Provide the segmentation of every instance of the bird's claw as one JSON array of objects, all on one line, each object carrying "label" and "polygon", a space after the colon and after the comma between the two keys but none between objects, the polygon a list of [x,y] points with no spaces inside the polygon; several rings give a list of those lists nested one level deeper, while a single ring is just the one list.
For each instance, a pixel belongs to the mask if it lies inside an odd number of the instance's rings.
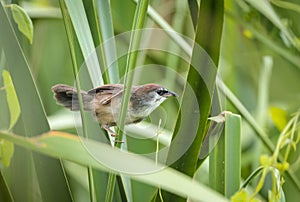
[{"label": "bird's claw", "polygon": [[[110,134],[111,137],[115,137],[116,138],[118,136],[114,131],[110,129],[108,125],[101,126],[104,127],[102,128],[106,130],[108,134]],[[115,138],[114,142],[117,143],[124,143],[124,141],[120,140],[116,140]]]}]

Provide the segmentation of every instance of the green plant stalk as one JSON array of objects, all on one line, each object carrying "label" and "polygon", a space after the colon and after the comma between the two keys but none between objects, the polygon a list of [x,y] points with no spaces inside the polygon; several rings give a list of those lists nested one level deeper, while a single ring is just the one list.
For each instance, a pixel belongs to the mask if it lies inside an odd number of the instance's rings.
[{"label": "green plant stalk", "polygon": [[232,114],[225,113],[225,120],[226,118],[225,127],[225,163],[226,167],[225,174],[225,197],[230,198],[234,193],[238,191],[240,186],[241,172],[241,119],[240,115]]},{"label": "green plant stalk", "polygon": [[[79,105],[81,118],[82,124],[82,132],[84,137],[86,138],[88,137],[86,125],[85,121],[85,117],[83,103],[82,94],[81,96],[80,89],[81,89],[80,84],[77,67],[78,67],[75,50],[74,39],[74,35],[73,35],[71,22],[66,8],[64,3],[63,0],[59,0],[64,23],[65,25],[67,35],[69,42],[71,57],[73,65],[73,71],[74,73],[76,86],[78,94]],[[96,201],[95,190],[95,188],[93,178],[93,173],[92,168],[89,166],[87,167],[88,175],[90,199],[92,201]]]},{"label": "green plant stalk", "polygon": [[280,149],[282,148],[285,143],[286,139],[290,138],[289,137],[289,132],[288,132],[290,127],[293,125],[293,121],[295,117],[293,117],[291,121],[288,122],[286,126],[280,134],[275,148],[272,156],[272,162],[275,163],[276,163],[278,158],[279,158],[280,154]]},{"label": "green plant stalk", "polygon": [[[136,51],[138,48],[140,42],[141,36],[141,32],[140,30],[143,26],[145,19],[147,11],[148,5],[148,0],[140,0],[137,5],[134,18],[130,40],[126,64],[125,73],[124,86],[124,90],[122,99],[121,106],[120,116],[118,120],[118,128],[117,132],[118,136],[118,141],[122,141],[123,131],[124,131],[125,119],[129,102],[131,88],[133,83],[133,75],[134,77],[133,71],[135,67],[137,59],[138,52]],[[115,147],[116,146],[120,147],[121,143],[116,141]]]},{"label": "green plant stalk", "polygon": [[[294,118],[293,116],[293,123],[292,128],[290,132],[291,132],[291,135],[290,140],[294,140],[294,136],[296,129],[296,127],[299,117],[300,114],[298,112],[295,116]],[[284,161],[287,161],[292,145],[293,144],[288,144],[287,149],[286,149],[284,157]]]},{"label": "green plant stalk", "polygon": [[156,165],[158,164],[158,160],[159,156],[158,157],[159,151],[159,136],[161,132],[161,124],[162,120],[160,118],[159,121],[156,133],[156,150],[155,154],[156,153],[155,157],[155,161]]},{"label": "green plant stalk", "polygon": [[100,52],[102,60],[100,62],[99,60],[100,66],[100,67],[103,66],[102,69],[102,71],[104,75],[103,77],[104,83],[109,84],[110,82],[110,80],[108,72],[108,68],[106,60],[106,58],[103,45],[103,39],[102,34],[100,28],[100,21],[98,20],[95,0],[92,0],[93,10],[95,17],[96,24],[96,28],[97,30],[100,48]]},{"label": "green plant stalk", "polygon": [[242,185],[240,190],[244,188],[246,188],[246,187],[251,181],[253,179],[259,174],[263,171],[264,167],[263,166],[259,166],[261,167],[256,168],[248,177],[244,182]]},{"label": "green plant stalk", "polygon": [[297,4],[285,1],[279,0],[270,0],[270,2],[279,7],[290,10],[300,13],[300,6]]},{"label": "green plant stalk", "polygon": [[196,28],[198,17],[197,19],[198,15],[199,9],[197,0],[188,0],[190,14],[191,16],[194,28]]},{"label": "green plant stalk", "polygon": [[[272,56],[263,56],[262,60],[262,64],[261,68],[259,72],[258,86],[257,101],[257,106],[255,110],[256,111],[255,115],[257,122],[259,122],[261,127],[265,129],[266,125],[268,112],[269,103],[268,105],[269,99],[269,92],[271,75],[272,75],[273,60]],[[262,142],[259,141],[254,143],[254,147],[252,148],[254,152],[254,159],[258,159],[257,160],[252,162],[252,167],[257,167],[260,165],[259,162],[260,157],[263,146]]]},{"label": "green plant stalk", "polygon": [[255,198],[255,197],[259,192],[262,188],[265,181],[265,179],[269,170],[269,168],[268,167],[264,167],[262,170],[262,175],[259,181],[257,186],[256,186],[255,190],[250,197],[250,200]]},{"label": "green plant stalk", "polygon": [[217,80],[217,83],[219,87],[220,85],[220,89],[234,105],[237,109],[249,123],[257,133],[263,142],[264,144],[270,152],[273,152],[275,148],[274,144],[271,141],[267,136],[267,135],[263,130],[258,124],[254,118],[250,113],[240,101],[226,85],[222,80]]},{"label": "green plant stalk", "polygon": [[[183,32],[185,21],[187,17],[185,14],[186,14],[187,6],[187,2],[180,0],[176,0],[176,8],[172,24],[174,29],[175,30],[179,33],[183,33]],[[167,66],[170,67],[174,68],[174,70],[178,72],[180,62],[179,61],[179,57],[176,56],[172,54],[168,54],[167,57]],[[178,44],[172,41],[170,42],[168,46],[169,46],[168,49],[172,51],[180,53],[182,51],[179,45]],[[173,88],[176,88],[176,74],[175,74],[168,77],[168,80]]]},{"label": "green plant stalk", "polygon": [[223,195],[225,195],[225,172],[226,168],[225,161],[225,146],[226,148],[225,141],[225,131],[224,129],[217,144],[210,154],[209,157],[209,186]]},{"label": "green plant stalk", "polygon": [[[112,29],[112,22],[111,17],[107,13],[111,10],[109,4],[108,0],[100,1],[91,0],[89,1],[83,1],[87,15],[90,25],[91,32],[93,36],[95,46],[99,64],[102,74],[102,79],[105,84],[116,83],[118,80],[119,73],[117,68],[112,68],[108,69],[107,58],[105,52],[104,42],[105,40],[105,34],[107,31]],[[108,184],[112,184],[115,179],[115,174],[108,174],[108,178],[107,184],[103,186],[103,182],[100,183],[99,181],[107,180],[102,178],[97,178],[96,180],[95,188],[99,187],[103,188],[107,190],[106,192],[97,190],[96,197],[98,198],[95,200],[100,200],[100,197],[103,196],[108,197],[113,195],[107,187]],[[106,135],[108,137],[107,131],[102,130]],[[89,13],[89,9],[93,11],[92,13]],[[105,200],[110,201],[109,198]],[[93,175],[96,177],[96,174]]]},{"label": "green plant stalk", "polygon": [[[147,0],[140,0],[138,2],[134,17],[132,28],[128,52],[125,72],[124,87],[120,111],[120,116],[118,120],[117,135],[115,146],[116,147],[120,148],[123,137],[123,133],[125,124],[125,119],[129,102],[130,97],[130,93],[133,82],[133,75],[134,77],[133,71],[135,67],[137,59],[138,52],[137,51],[140,41],[141,37],[141,32],[139,29],[143,28],[144,23],[147,12],[148,5],[149,1]],[[106,201],[108,202],[113,201],[113,195],[115,187],[116,179],[116,174],[110,174],[107,189]]]},{"label": "green plant stalk", "polygon": [[[189,120],[183,120],[180,114],[178,115],[173,136],[173,141],[176,137],[176,141],[183,142],[187,139],[193,140],[188,148],[182,148],[182,145],[178,144],[171,144],[168,155],[167,163],[172,163],[171,167],[190,176],[193,176],[197,168],[198,160],[203,139],[205,138],[206,126],[211,107],[217,68],[206,69],[205,75],[201,75],[195,68],[200,68],[200,72],[212,61],[205,56],[198,52],[198,46],[201,46],[211,58],[213,63],[217,66],[219,59],[220,44],[222,32],[223,20],[223,14],[224,4],[223,0],[216,1],[202,0],[201,2],[195,36],[195,44],[191,59],[191,64],[188,70],[186,85],[183,94],[182,102],[181,106],[186,107],[187,112],[199,118],[197,128],[195,131],[196,134],[192,134],[187,126],[191,124]],[[164,201],[185,201],[186,199],[164,191],[162,193]],[[197,101],[193,101],[189,99],[188,91],[186,88],[188,83],[195,93]],[[194,67],[193,65],[195,61],[200,61],[199,67]],[[185,149],[184,153],[179,157],[176,156],[184,151],[181,149]],[[203,79],[203,76],[207,76],[206,80]],[[194,112],[199,110],[199,115]],[[172,162],[174,158],[175,162]]]},{"label": "green plant stalk", "polygon": [[[108,52],[114,56],[115,56],[114,60],[115,59],[117,54],[115,41],[114,40],[114,32],[112,16],[111,11],[112,11],[110,3],[110,0],[103,0],[99,1],[96,1],[95,4],[98,16],[99,20],[98,18],[100,28],[101,38],[100,45],[103,50],[103,56],[107,55],[104,53]],[[114,62],[109,64],[107,63],[112,61],[107,61],[107,58],[105,58],[106,66],[105,64],[106,69],[104,70],[108,71],[108,72],[110,83],[118,83],[119,81],[119,75],[118,62]],[[106,47],[102,45],[108,40],[109,40],[112,46]],[[107,50],[107,52],[105,48],[109,49]]]},{"label": "green plant stalk", "polygon": [[[280,155],[280,151],[284,146],[286,142],[287,138],[288,139],[291,141],[295,140],[294,139],[294,136],[296,129],[297,122],[300,115],[299,113],[296,113],[287,124],[283,130],[280,134],[275,149],[274,153],[273,151],[272,160],[273,164],[277,163],[277,160],[281,158]],[[293,144],[289,143],[285,152],[284,158],[283,160],[284,162],[287,161],[291,146]],[[291,127],[291,131],[290,129]]]},{"label": "green plant stalk", "polygon": [[[104,50],[103,43],[103,39],[100,27],[101,25],[99,21],[98,15],[96,7],[96,3],[95,0],[90,0],[88,1],[83,1],[85,7],[88,20],[90,24],[91,31],[96,49],[97,54],[99,54],[100,54],[100,58],[98,58],[99,66],[101,70],[102,74],[103,81],[105,84],[110,83],[109,76],[107,69],[107,64]],[[97,48],[101,51],[98,53]],[[92,12],[89,12],[89,10],[92,10]]]},{"label": "green plant stalk", "polygon": [[263,59],[263,65],[260,71],[258,93],[257,109],[257,119],[261,126],[264,128],[266,124],[265,125],[266,122],[268,110],[268,103],[269,99],[268,97],[269,93],[271,74],[272,76],[273,58],[270,56],[264,56]]},{"label": "green plant stalk", "polygon": [[77,39],[78,39],[78,43],[85,61],[87,69],[88,70],[91,81],[94,87],[101,85],[103,82],[101,73],[101,69],[99,66],[99,62],[95,52],[95,47],[91,32],[91,30],[89,26],[86,14],[82,0],[77,1],[65,0],[64,1],[66,6],[68,10]]},{"label": "green plant stalk", "polygon": [[107,188],[105,202],[109,202],[113,201],[114,192],[116,184],[116,174],[112,173],[109,173],[109,175],[107,183]]},{"label": "green plant stalk", "polygon": [[224,112],[225,120],[225,126],[221,136],[217,144],[209,156],[209,183],[212,188],[217,191],[229,198],[238,191],[240,186],[241,170],[241,119],[239,115],[233,114],[229,112]]}]

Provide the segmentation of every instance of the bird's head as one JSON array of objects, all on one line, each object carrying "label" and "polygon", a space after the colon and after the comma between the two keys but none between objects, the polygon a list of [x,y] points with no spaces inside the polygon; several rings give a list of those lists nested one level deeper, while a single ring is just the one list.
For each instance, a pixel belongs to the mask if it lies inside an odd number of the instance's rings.
[{"label": "bird's head", "polygon": [[146,84],[141,86],[140,86],[133,91],[131,97],[132,111],[133,109],[134,114],[138,115],[142,117],[146,117],[147,116],[154,110],[164,101],[168,98],[171,97],[175,97],[178,95],[177,94],[167,89],[160,85],[156,84]]}]

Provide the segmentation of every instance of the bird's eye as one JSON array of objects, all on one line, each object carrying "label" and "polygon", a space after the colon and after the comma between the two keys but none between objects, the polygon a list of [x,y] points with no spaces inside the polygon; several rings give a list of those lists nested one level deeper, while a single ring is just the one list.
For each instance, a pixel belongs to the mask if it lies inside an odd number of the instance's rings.
[{"label": "bird's eye", "polygon": [[161,96],[165,94],[166,93],[168,93],[168,91],[164,89],[158,89],[160,90],[156,90],[156,93]]}]

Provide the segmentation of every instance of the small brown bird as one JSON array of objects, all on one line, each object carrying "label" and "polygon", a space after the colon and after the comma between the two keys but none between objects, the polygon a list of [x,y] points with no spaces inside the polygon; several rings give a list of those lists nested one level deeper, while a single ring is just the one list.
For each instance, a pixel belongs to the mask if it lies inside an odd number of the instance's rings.
[{"label": "small brown bird", "polygon": [[[122,98],[124,88],[124,84],[106,84],[108,85],[103,85],[88,91],[81,91],[81,94],[83,102],[84,110],[92,112],[95,116],[102,127],[114,136],[115,135],[113,131],[108,128],[112,126],[116,126],[119,118]],[[131,90],[131,94],[127,112],[125,120],[125,124],[138,123],[144,119],[164,101],[169,97],[173,96],[177,96],[177,94],[157,84],[146,84],[139,86],[133,86]],[[58,84],[52,87],[52,91],[54,92],[54,96],[58,103],[74,111],[79,111],[79,104],[77,91],[74,87],[62,84]]]}]

